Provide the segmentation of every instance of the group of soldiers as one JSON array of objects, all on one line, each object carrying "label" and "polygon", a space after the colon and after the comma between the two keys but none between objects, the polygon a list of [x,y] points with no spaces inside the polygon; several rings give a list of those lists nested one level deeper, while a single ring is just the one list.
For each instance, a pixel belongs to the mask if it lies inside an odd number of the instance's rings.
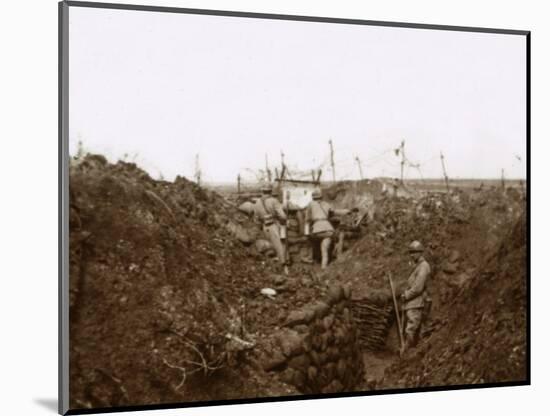
[{"label": "group of soldiers", "polygon": [[[424,255],[424,246],[418,241],[413,241],[407,249],[414,264],[414,269],[408,279],[406,288],[400,296],[402,307],[405,313],[405,320],[404,324],[405,338],[404,350],[413,347],[418,341],[421,324],[427,313],[427,306],[431,305],[427,290],[431,269]],[[314,251],[319,247],[321,254],[321,268],[326,268],[329,262],[333,241],[336,235],[336,230],[331,222],[332,216],[342,216],[350,214],[353,210],[345,209],[335,209],[328,202],[323,201],[321,191],[317,189],[313,191],[311,203],[305,208],[304,217],[304,234],[308,237],[311,244],[312,256]],[[289,258],[288,251],[283,242],[286,237],[286,227],[288,220],[287,212],[281,203],[273,194],[272,187],[267,185],[261,189],[262,195],[254,204],[254,215],[261,226],[265,235],[275,250],[278,262],[288,275]],[[343,244],[343,233],[339,233],[338,240],[339,251],[341,252]]]},{"label": "group of soldiers", "polygon": [[[312,200],[302,213],[304,217],[304,234],[309,237],[311,243],[312,257],[316,248],[320,248],[321,256],[321,268],[326,268],[329,262],[334,238],[338,236],[338,247],[340,254],[343,246],[343,232],[336,235],[336,231],[331,221],[332,217],[350,214],[353,210],[343,209],[335,209],[327,202],[322,200],[321,190],[315,189],[312,194]],[[285,233],[288,220],[287,212],[281,203],[273,194],[271,186],[267,185],[262,188],[262,195],[256,202],[254,206],[254,216],[260,224],[265,235],[275,250],[279,262],[287,273],[289,263],[289,256],[285,246],[282,241],[286,238]]]}]

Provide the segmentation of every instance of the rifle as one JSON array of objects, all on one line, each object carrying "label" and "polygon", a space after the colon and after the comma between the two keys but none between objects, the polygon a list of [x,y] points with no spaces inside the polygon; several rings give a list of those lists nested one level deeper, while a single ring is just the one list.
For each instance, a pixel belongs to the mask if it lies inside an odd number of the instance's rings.
[{"label": "rifle", "polygon": [[394,287],[391,275],[389,272],[388,277],[389,281],[393,300],[398,327],[399,336],[401,348],[400,349],[400,355],[402,355],[404,351],[404,347],[403,330],[398,308]]}]

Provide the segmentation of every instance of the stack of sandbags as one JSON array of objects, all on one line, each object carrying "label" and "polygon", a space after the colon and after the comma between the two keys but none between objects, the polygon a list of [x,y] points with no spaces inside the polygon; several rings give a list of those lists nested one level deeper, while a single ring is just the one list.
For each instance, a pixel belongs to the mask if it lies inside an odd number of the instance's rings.
[{"label": "stack of sandbags", "polygon": [[363,369],[361,351],[357,343],[357,333],[349,306],[350,290],[341,286],[334,286],[329,289],[326,299],[309,305],[288,315],[284,329],[274,336],[274,347],[264,358],[264,370],[269,371],[280,371],[281,380],[294,386],[303,393],[327,393],[351,391],[359,384],[363,376]]}]

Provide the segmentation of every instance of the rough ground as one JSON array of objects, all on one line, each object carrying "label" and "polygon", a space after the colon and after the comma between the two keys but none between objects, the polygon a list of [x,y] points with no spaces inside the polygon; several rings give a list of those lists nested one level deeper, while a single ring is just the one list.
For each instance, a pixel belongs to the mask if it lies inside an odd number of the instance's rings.
[{"label": "rough ground", "polygon": [[406,355],[402,361],[387,369],[385,379],[380,380],[380,387],[409,387],[520,381],[526,379],[526,262],[526,217],[522,215],[496,250],[492,251],[482,262],[471,280],[464,284],[456,295],[440,306],[440,310],[434,313],[431,336],[426,336],[416,350]]},{"label": "rough ground", "polygon": [[428,246],[427,257],[432,266],[430,293],[433,300],[432,313],[423,328],[423,338],[417,348],[411,350],[400,360],[397,353],[399,342],[395,325],[390,331],[386,350],[379,352],[366,352],[364,356],[367,374],[365,389],[378,389],[516,381],[526,380],[526,222],[523,197],[514,189],[504,194],[499,190],[491,189],[483,192],[459,193],[450,198],[439,198],[440,204],[425,198],[415,206],[403,200],[386,200],[379,203],[375,218],[367,227],[367,235],[352,246],[344,258],[334,264],[330,273],[343,281],[353,280],[355,291],[374,299],[389,302],[391,297],[386,275],[391,272],[400,293],[412,268],[407,262],[406,245],[417,238]]},{"label": "rough ground", "polygon": [[239,341],[229,340],[226,335],[235,336],[244,341],[261,344],[265,331],[277,326],[288,308],[314,297],[315,287],[303,287],[298,293],[291,283],[287,285],[288,292],[271,301],[260,294],[261,288],[273,286],[275,277],[271,262],[236,240],[231,232],[235,221],[244,220],[236,210],[224,203],[223,199],[180,177],[173,183],[154,181],[134,165],[120,162],[115,165],[108,164],[102,156],[88,156],[85,160],[71,168],[70,179],[71,206],[70,265],[71,306],[70,311],[70,386],[71,408],[94,407],[293,394],[293,390],[264,376],[255,361],[255,349],[248,351]]},{"label": "rough ground", "polygon": [[[287,312],[325,295],[325,281],[352,283],[355,296],[368,296],[383,303],[389,300],[386,272],[391,272],[400,287],[410,271],[404,248],[413,239],[419,239],[429,247],[428,257],[434,269],[432,284],[433,310],[420,345],[401,360],[397,360],[395,328],[390,331],[386,351],[365,353],[365,389],[522,380],[525,376],[525,290],[526,268],[524,199],[512,189],[506,196],[497,190],[462,192],[451,197],[421,198],[416,205],[402,198],[387,198],[373,184],[341,185],[330,194],[337,206],[368,204],[369,214],[360,239],[348,242],[346,254],[321,274],[319,267],[295,263],[288,279],[279,275],[274,261],[257,252],[254,242],[255,227],[248,218],[219,195],[201,188],[181,177],[172,183],[154,180],[132,163],[109,164],[102,156],[89,156],[70,167],[70,294],[70,395],[72,408],[95,407],[289,395],[299,393],[273,375],[262,370],[261,353],[264,341],[283,324]],[[272,300],[259,293],[265,287],[276,287],[280,293]]]}]

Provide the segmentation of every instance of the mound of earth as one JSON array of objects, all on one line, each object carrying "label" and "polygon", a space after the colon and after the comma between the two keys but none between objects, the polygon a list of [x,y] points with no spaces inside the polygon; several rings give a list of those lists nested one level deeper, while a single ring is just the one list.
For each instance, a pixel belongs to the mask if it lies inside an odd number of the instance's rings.
[{"label": "mound of earth", "polygon": [[[218,195],[179,177],[172,183],[154,180],[133,164],[121,162],[110,164],[102,156],[90,155],[70,167],[70,395],[72,408],[100,407],[285,395],[294,394],[295,390],[266,376],[257,362],[257,352],[264,338],[286,318],[286,311],[310,301],[320,291],[310,281],[287,280],[274,272],[274,263],[237,238],[234,229],[254,232],[255,227],[245,216]],[[280,293],[274,300],[261,295],[261,288],[278,286]]]},{"label": "mound of earth", "polygon": [[385,387],[404,387],[433,386],[521,381],[527,378],[526,357],[526,260],[526,232],[525,215],[521,215],[498,249],[493,252],[478,269],[477,274],[463,286],[455,298],[442,307],[436,315],[439,329],[423,340],[416,351],[412,351],[403,360],[386,371]]},{"label": "mound of earth", "polygon": [[[362,225],[362,237],[359,241],[347,241],[345,255],[333,263],[326,274],[346,283],[353,283],[356,293],[364,292],[375,297],[379,294],[386,300],[391,299],[386,275],[391,274],[398,285],[404,284],[411,270],[406,249],[413,240],[421,241],[426,247],[425,255],[432,267],[432,274],[436,283],[435,296],[452,296],[456,287],[461,285],[467,276],[471,276],[476,270],[499,246],[519,216],[523,213],[524,201],[520,198],[513,198],[493,190],[482,193],[467,194],[461,191],[451,195],[428,196],[416,199],[371,196],[372,201],[367,209],[373,213]],[[345,192],[341,190],[340,204],[337,199],[334,204],[338,208],[346,201]],[[356,186],[350,189],[350,194],[356,194]],[[365,200],[370,197],[357,197]]]},{"label": "mound of earth", "polygon": [[426,256],[432,267],[432,276],[429,289],[433,302],[432,311],[423,328],[421,343],[399,360],[397,352],[399,347],[396,325],[389,332],[385,352],[365,352],[365,364],[372,379],[366,380],[365,390],[515,381],[526,380],[526,230],[524,200],[517,192],[510,191],[505,194],[494,189],[481,192],[461,192],[448,196],[428,196],[415,200],[396,198],[384,198],[374,201],[375,216],[366,226],[366,235],[359,241],[351,244],[345,256],[335,262],[327,272],[339,281],[353,284],[355,296],[365,297],[381,305],[393,304],[387,275],[393,276],[398,295],[404,290],[407,278],[414,267],[409,261],[406,249],[411,241],[418,240],[426,244]]}]

